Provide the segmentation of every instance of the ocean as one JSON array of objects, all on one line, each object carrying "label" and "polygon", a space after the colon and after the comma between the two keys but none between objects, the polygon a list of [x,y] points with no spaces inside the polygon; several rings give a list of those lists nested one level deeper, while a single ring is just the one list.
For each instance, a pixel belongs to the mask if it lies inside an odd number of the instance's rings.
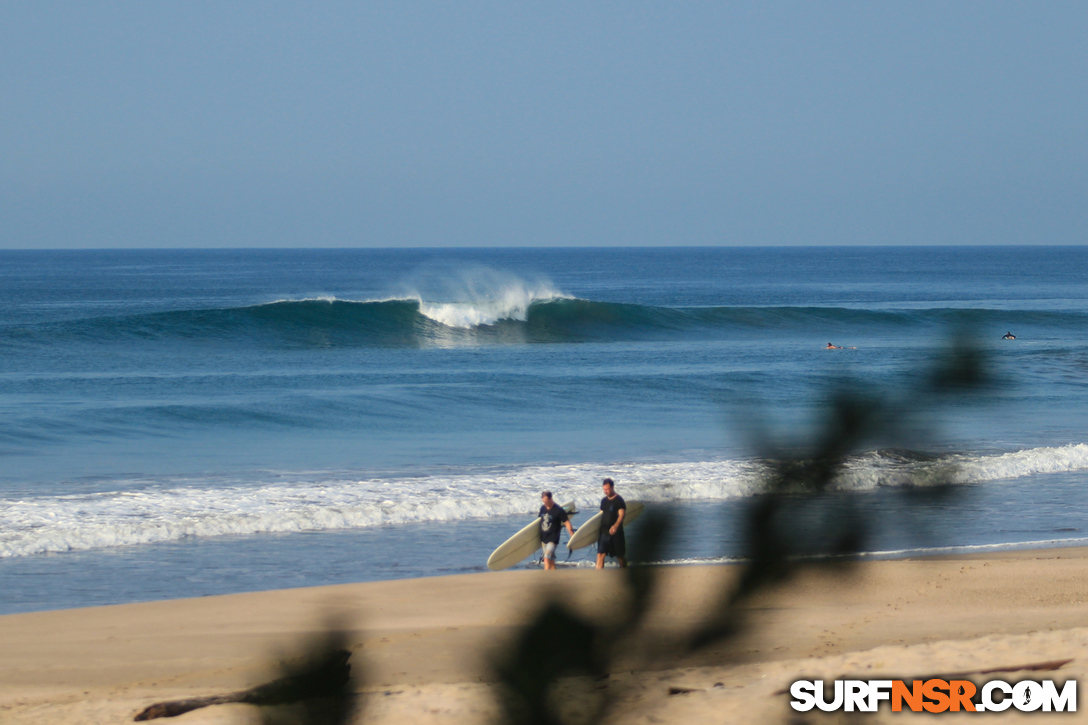
[{"label": "ocean", "polygon": [[[759,489],[759,453],[769,437],[793,442],[816,430],[830,398],[845,386],[885,395],[907,408],[920,381],[956,335],[968,335],[986,356],[993,383],[975,396],[911,414],[908,439],[881,442],[850,460],[839,486],[862,501],[874,525],[866,550],[873,556],[1088,543],[1088,247],[720,248],[0,251],[0,614],[331,583],[484,571],[488,553],[535,514],[543,488],[582,507],[575,525],[594,511],[605,475],[623,496],[672,509],[681,523],[665,560],[679,562],[729,561],[741,553],[739,515]],[[931,474],[948,474],[961,495],[907,508],[898,492]],[[589,566],[587,549],[561,565]]]}]

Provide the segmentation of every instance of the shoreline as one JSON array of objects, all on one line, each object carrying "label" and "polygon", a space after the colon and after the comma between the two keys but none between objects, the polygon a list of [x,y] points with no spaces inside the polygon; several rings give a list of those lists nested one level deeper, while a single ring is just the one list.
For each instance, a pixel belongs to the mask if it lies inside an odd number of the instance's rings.
[{"label": "shoreline", "polygon": [[[484,722],[495,709],[489,685],[489,657],[545,600],[542,585],[583,613],[597,617],[623,604],[620,572],[570,569],[553,574],[531,571],[470,574],[278,590],[0,616],[0,720],[6,723],[129,723],[135,712],[157,701],[222,693],[254,686],[275,676],[275,664],[337,617],[348,633],[357,671],[366,671],[367,721]],[[1060,677],[1088,673],[1088,601],[1088,547],[1064,547],[966,555],[860,561],[843,577],[809,572],[746,606],[754,629],[728,646],[657,671],[617,674],[639,705],[627,718],[637,722],[672,722],[734,707],[780,712],[786,703],[770,693],[798,671],[895,671],[899,674],[950,671],[1073,657]],[[663,566],[658,572],[663,584],[651,622],[662,629],[689,626],[706,615],[714,594],[737,570],[729,566]],[[171,720],[180,723],[256,722],[256,707],[232,705],[207,708]],[[665,681],[698,690],[682,698],[668,697]]]},{"label": "shoreline", "polygon": [[[892,561],[914,559],[967,558],[1000,555],[1012,556],[1020,552],[1028,553],[1067,549],[1088,548],[1088,537],[1071,537],[1064,539],[1051,539],[992,544],[916,547],[891,550],[883,550],[844,555],[809,555],[801,559],[808,562],[841,560],[857,563],[873,561]],[[57,606],[0,613],[0,618],[24,614],[70,611],[95,608],[182,601],[234,595],[269,593],[295,590],[432,579],[451,576],[495,575],[482,567],[476,571],[460,572],[453,574],[429,573],[391,578],[370,579],[366,578],[348,582],[341,581],[264,589],[248,588],[226,591],[103,603],[94,603],[81,606]],[[742,557],[720,556],[668,559],[642,564],[653,567],[703,567],[734,566],[746,562]],[[568,571],[583,571],[593,568],[593,560],[588,558],[578,561],[557,561],[558,569]],[[519,565],[501,573],[531,573],[543,570],[539,567],[527,567]],[[610,560],[606,567],[610,569],[616,568],[615,562]],[[78,555],[101,552],[73,552]],[[47,556],[64,556],[64,554],[48,554]]]}]

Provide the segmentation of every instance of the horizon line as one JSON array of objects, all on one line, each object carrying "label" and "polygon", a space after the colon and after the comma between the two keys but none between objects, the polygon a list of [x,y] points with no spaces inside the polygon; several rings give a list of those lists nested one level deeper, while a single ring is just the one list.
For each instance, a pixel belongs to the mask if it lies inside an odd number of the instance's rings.
[{"label": "horizon line", "polygon": [[926,248],[1068,248],[1088,246],[1086,243],[978,243],[858,244],[672,244],[654,245],[644,244],[622,245],[523,245],[511,246],[493,245],[471,246],[438,245],[402,246],[298,246],[166,246],[96,247],[0,247],[0,253],[6,252],[109,251],[117,252],[134,251],[335,251],[358,250],[389,251],[488,250],[582,250],[635,249],[759,249],[763,248],[792,249],[891,249]]}]

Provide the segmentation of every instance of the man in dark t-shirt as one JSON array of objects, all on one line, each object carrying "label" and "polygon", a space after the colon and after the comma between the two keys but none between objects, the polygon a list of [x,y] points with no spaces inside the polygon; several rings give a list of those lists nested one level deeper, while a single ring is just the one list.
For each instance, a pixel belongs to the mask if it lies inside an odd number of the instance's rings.
[{"label": "man in dark t-shirt", "polygon": [[555,570],[555,552],[560,540],[560,527],[564,523],[569,535],[573,536],[574,532],[566,510],[555,503],[551,491],[543,491],[541,497],[542,505],[538,514],[540,521],[540,539],[543,552],[544,570]]},{"label": "man in dark t-shirt", "polygon": [[624,499],[615,492],[614,482],[609,478],[605,478],[602,483],[602,488],[605,495],[601,501],[600,509],[604,514],[598,539],[596,569],[603,569],[606,555],[616,558],[621,568],[627,566],[625,555],[625,537],[623,527],[623,523],[626,513],[626,505]]}]

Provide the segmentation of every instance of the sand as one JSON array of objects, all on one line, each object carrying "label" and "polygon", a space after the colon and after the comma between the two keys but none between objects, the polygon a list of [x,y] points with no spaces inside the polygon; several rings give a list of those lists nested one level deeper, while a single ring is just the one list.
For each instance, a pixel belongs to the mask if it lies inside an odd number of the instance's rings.
[{"label": "sand", "polygon": [[[624,593],[619,571],[563,570],[504,572],[288,590],[4,616],[0,618],[0,724],[99,724],[132,722],[133,715],[153,702],[228,692],[260,684],[276,675],[275,662],[290,655],[335,617],[348,629],[355,668],[366,672],[359,685],[365,708],[358,723],[489,723],[496,711],[489,660],[521,623],[527,621],[550,592],[593,616],[606,617],[623,605]],[[1050,677],[1083,677],[1088,668],[1088,549],[1054,549],[980,556],[865,562],[844,576],[810,573],[749,606],[753,628],[744,638],[693,659],[624,671],[588,686],[621,694],[613,720],[634,723],[713,722],[792,722],[787,697],[776,693],[796,679],[847,675],[906,677],[992,668],[1011,668],[1041,660],[1074,659]],[[686,627],[703,617],[716,592],[736,574],[734,566],[660,567],[663,586],[651,621],[656,632]],[[226,704],[195,711],[163,723],[258,723],[265,708]],[[1048,715],[1003,714],[941,716],[1014,722]],[[1076,714],[1050,715],[1066,722],[1088,721],[1088,703]],[[910,720],[914,715],[883,712],[868,721]],[[1002,679],[1043,676],[1008,673]],[[692,691],[669,696],[670,686]],[[805,722],[837,721],[828,715]]]}]

